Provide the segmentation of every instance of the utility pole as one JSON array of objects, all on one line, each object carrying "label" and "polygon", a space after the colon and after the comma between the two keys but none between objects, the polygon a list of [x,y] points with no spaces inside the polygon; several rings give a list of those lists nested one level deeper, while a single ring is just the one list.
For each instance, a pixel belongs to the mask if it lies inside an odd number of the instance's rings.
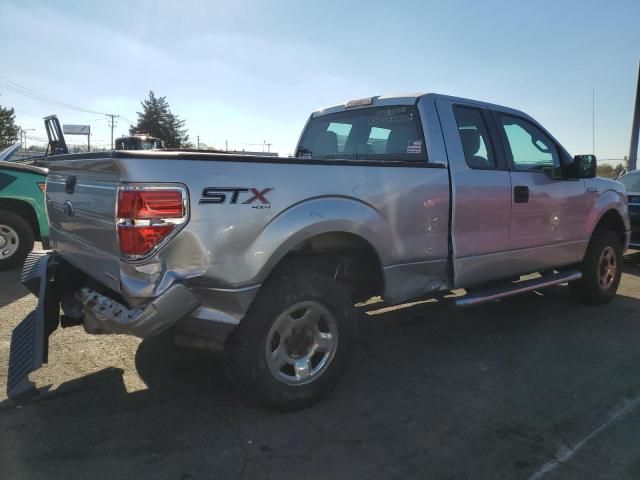
[{"label": "utility pole", "polygon": [[592,154],[595,155],[595,89],[593,89],[592,92]]},{"label": "utility pole", "polygon": [[[23,143],[23,148],[26,152],[27,148],[27,131],[35,131],[35,129],[31,128],[26,129],[22,127],[18,127],[20,128],[20,143]],[[24,136],[24,141],[23,139]]]},{"label": "utility pole", "polygon": [[636,169],[637,163],[638,146],[640,131],[640,63],[639,61],[638,75],[638,79],[635,102],[634,114],[632,123],[632,127],[628,167],[629,171]]},{"label": "utility pole", "polygon": [[110,121],[109,121],[111,132],[111,148],[113,151],[113,132],[115,125],[115,118],[119,118],[119,115],[111,114],[104,114],[108,117],[110,117]]},{"label": "utility pole", "polygon": [[199,151],[200,147],[200,137],[201,136],[197,135],[197,148]]},{"label": "utility pole", "polygon": [[225,140],[225,152],[228,152],[228,140]]}]

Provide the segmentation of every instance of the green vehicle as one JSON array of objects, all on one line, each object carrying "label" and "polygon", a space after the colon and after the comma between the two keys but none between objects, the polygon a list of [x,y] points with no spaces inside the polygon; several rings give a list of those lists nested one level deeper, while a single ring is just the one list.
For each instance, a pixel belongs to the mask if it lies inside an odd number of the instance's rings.
[{"label": "green vehicle", "polygon": [[49,228],[45,205],[44,191],[47,173],[46,169],[16,162],[7,161],[19,148],[21,144],[16,144],[0,152],[0,270],[4,270],[21,265],[29,252],[33,249],[34,241],[38,240],[42,242],[45,249],[48,248]]}]

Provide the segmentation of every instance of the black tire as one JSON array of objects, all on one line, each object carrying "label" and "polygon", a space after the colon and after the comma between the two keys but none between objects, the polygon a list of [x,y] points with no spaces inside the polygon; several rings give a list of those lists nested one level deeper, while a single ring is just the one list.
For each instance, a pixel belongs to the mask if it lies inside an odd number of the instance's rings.
[{"label": "black tire", "polygon": [[10,241],[14,241],[12,231],[17,234],[17,249],[5,257],[2,253],[10,249],[0,248],[0,270],[6,270],[23,264],[26,257],[33,249],[34,241],[34,233],[30,224],[17,214],[6,210],[0,210],[0,244],[5,245]]},{"label": "black tire", "polygon": [[[602,230],[595,233],[590,242],[580,268],[584,276],[579,280],[569,284],[572,295],[582,303],[596,305],[607,303],[615,296],[621,279],[623,256],[622,245],[619,235],[610,230]],[[601,263],[602,257],[608,249],[614,253],[612,257],[615,262],[615,272],[610,275],[610,281],[604,281],[604,286],[601,282]]]},{"label": "black tire", "polygon": [[[355,309],[347,291],[329,277],[297,261],[280,267],[263,285],[242,322],[230,335],[225,345],[225,357],[228,375],[236,387],[243,393],[250,395],[264,405],[280,411],[293,411],[309,406],[333,390],[346,370],[355,348],[357,333],[357,325]],[[304,384],[290,385],[275,376],[285,373],[287,366],[275,375],[267,363],[267,349],[273,348],[273,338],[269,341],[269,336],[277,326],[276,321],[288,311],[304,303],[314,305],[320,305],[332,319],[333,328],[337,332],[333,354],[324,367],[316,373],[316,377]],[[291,338],[279,338],[277,348],[288,349],[287,343]],[[308,351],[315,351],[312,346]],[[291,317],[296,315],[292,310]],[[298,376],[293,369],[292,374]]]}]

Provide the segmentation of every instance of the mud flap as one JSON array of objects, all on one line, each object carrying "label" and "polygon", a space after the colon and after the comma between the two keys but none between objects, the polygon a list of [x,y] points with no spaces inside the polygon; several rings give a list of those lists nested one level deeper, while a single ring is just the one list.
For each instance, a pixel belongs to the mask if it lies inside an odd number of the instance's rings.
[{"label": "mud flap", "polygon": [[22,281],[34,294],[38,295],[38,304],[36,309],[32,312],[14,329],[11,339],[7,388],[7,396],[16,401],[21,402],[37,394],[37,389],[27,376],[48,361],[48,340],[50,335],[58,326],[60,317],[59,300],[55,287],[54,276],[57,263],[54,255],[48,252],[32,252],[25,262],[22,275]]}]

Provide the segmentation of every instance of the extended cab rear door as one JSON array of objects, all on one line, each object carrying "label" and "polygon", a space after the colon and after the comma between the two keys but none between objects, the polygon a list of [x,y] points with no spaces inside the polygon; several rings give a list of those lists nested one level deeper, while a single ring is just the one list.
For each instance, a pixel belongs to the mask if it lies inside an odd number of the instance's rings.
[{"label": "extended cab rear door", "polygon": [[454,281],[455,287],[465,287],[511,274],[512,268],[504,254],[509,248],[509,227],[511,216],[511,182],[503,151],[497,139],[497,132],[488,110],[480,104],[453,99],[439,98],[436,103],[446,145],[450,168],[452,191],[452,217],[451,236],[453,251]]}]

